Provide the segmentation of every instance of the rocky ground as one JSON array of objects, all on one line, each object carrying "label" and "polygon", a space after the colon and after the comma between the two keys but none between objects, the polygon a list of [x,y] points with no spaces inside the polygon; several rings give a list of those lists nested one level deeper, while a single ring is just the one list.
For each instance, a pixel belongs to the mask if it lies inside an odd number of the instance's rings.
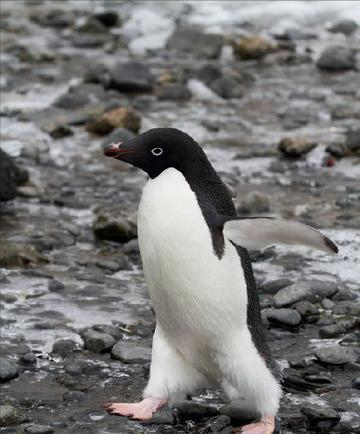
[{"label": "rocky ground", "polygon": [[136,210],[145,176],[136,170],[102,156],[102,145],[126,139],[153,126],[174,126],[186,131],[203,145],[210,158],[235,194],[239,214],[279,215],[304,221],[322,229],[340,246],[336,258],[298,248],[272,248],[252,254],[270,346],[283,371],[284,393],[279,418],[282,433],[360,433],[359,401],[360,375],[359,353],[360,129],[359,31],[356,21],[341,18],[359,12],[355,2],[343,11],[335,2],[310,16],[304,2],[290,2],[305,7],[303,12],[287,10],[287,20],[264,1],[255,11],[241,2],[78,2],[2,2],[1,29],[1,218],[1,380],[0,433],[66,434],[155,433],[230,433],[243,417],[240,409],[226,405],[219,391],[204,391],[161,411],[148,425],[105,414],[100,405],[103,401],[138,400],[148,375],[152,334],[155,320],[146,292],[136,238]]}]

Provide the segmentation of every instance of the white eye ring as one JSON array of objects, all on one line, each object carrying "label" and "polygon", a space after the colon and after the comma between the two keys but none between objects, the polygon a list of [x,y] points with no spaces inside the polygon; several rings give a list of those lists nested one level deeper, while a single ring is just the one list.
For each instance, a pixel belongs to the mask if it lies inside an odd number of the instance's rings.
[{"label": "white eye ring", "polygon": [[159,147],[156,147],[152,149],[151,152],[154,156],[159,156],[163,153],[163,149]]}]

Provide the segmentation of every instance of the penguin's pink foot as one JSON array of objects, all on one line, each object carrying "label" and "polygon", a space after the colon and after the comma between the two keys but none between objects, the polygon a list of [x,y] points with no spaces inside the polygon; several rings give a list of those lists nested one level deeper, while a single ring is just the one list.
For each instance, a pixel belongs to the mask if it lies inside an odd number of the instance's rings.
[{"label": "penguin's pink foot", "polygon": [[272,416],[264,416],[259,422],[251,424],[246,425],[234,431],[235,433],[248,434],[273,434],[273,433],[275,429],[275,418]]},{"label": "penguin's pink foot", "polygon": [[129,418],[143,421],[151,419],[156,411],[162,407],[167,401],[164,399],[152,397],[145,397],[141,402],[135,403],[109,403],[103,404],[103,407],[108,413],[118,415],[129,417]]}]

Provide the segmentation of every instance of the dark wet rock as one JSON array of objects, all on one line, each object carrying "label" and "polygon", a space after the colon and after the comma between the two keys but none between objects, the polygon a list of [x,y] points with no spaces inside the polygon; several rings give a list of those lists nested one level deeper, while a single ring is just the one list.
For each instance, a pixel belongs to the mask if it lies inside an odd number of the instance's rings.
[{"label": "dark wet rock", "polygon": [[167,100],[182,101],[186,101],[190,99],[191,97],[191,93],[187,87],[185,85],[181,84],[167,84],[160,87],[159,88],[156,93],[159,100]]},{"label": "dark wet rock", "polygon": [[115,343],[115,339],[110,335],[105,333],[101,333],[93,330],[87,330],[83,335],[84,342],[85,348],[91,351],[98,352],[96,353],[104,352],[109,350],[113,347]]},{"label": "dark wet rock", "polygon": [[86,397],[85,393],[81,391],[72,390],[72,391],[65,392],[63,395],[63,400],[67,402],[83,401]]},{"label": "dark wet rock", "polygon": [[359,27],[355,20],[349,19],[342,19],[332,24],[327,30],[333,33],[341,33],[347,36],[348,36],[355,32],[355,30]]},{"label": "dark wet rock", "polygon": [[239,421],[243,423],[248,423],[261,417],[261,415],[257,412],[248,408],[245,401],[240,399],[238,400],[234,400],[220,408],[219,412],[224,415],[228,416],[232,419]]},{"label": "dark wet rock", "polygon": [[72,129],[67,125],[63,123],[59,123],[51,121],[47,122],[43,122],[41,126],[42,131],[43,131],[49,134],[52,138],[56,139],[60,139],[66,137],[74,135],[74,133]]},{"label": "dark wet rock", "polygon": [[110,70],[110,77],[108,85],[108,88],[115,89],[121,92],[129,93],[134,92],[148,92],[152,90],[154,81],[154,77],[149,69],[145,64],[134,61],[126,63],[119,63]]},{"label": "dark wet rock", "polygon": [[36,357],[34,353],[32,352],[27,352],[21,356],[21,362],[25,364],[29,364],[29,365],[37,363],[36,362]]},{"label": "dark wet rock", "polygon": [[15,363],[1,356],[0,361],[0,381],[2,382],[6,382],[12,380],[12,379],[17,377],[19,372],[17,367]]},{"label": "dark wet rock", "polygon": [[103,211],[98,214],[95,219],[93,225],[93,230],[96,236],[103,239],[125,243],[129,241],[137,236],[137,229],[136,224],[133,218],[120,212],[117,214],[111,212]]},{"label": "dark wet rock", "polygon": [[252,35],[254,36],[245,36],[241,38],[238,42],[234,43],[234,54],[244,60],[249,60],[260,59],[276,50],[276,45],[260,36]]},{"label": "dark wet rock", "polygon": [[[6,274],[5,271],[0,269],[0,283],[4,284],[6,283],[10,283],[10,280],[8,279]],[[1,297],[0,299],[1,301]]]},{"label": "dark wet rock", "polygon": [[313,292],[317,295],[322,298],[332,298],[338,291],[338,283],[335,281],[312,279],[311,280],[307,280],[306,283],[312,287]]},{"label": "dark wet rock", "polygon": [[301,323],[301,316],[297,310],[293,309],[282,308],[282,309],[269,310],[266,314],[266,318],[270,323],[279,324],[292,327],[297,326]]},{"label": "dark wet rock", "polygon": [[140,253],[138,241],[137,239],[132,239],[123,245],[123,250],[124,254],[129,255],[137,255]]},{"label": "dark wet rock", "polygon": [[86,127],[88,131],[100,135],[105,135],[111,133],[114,129],[121,128],[125,128],[133,132],[138,133],[140,126],[140,117],[132,108],[126,107],[120,107],[105,113],[98,118],[91,121],[87,123]]},{"label": "dark wet rock", "polygon": [[104,137],[104,138],[101,145],[104,147],[110,144],[114,143],[125,142],[135,137],[135,134],[131,131],[125,128],[115,128],[111,133]]},{"label": "dark wet rock", "polygon": [[120,24],[120,18],[117,12],[109,10],[104,11],[93,14],[95,15],[92,16],[106,27],[109,28],[117,26]]},{"label": "dark wet rock", "polygon": [[285,137],[280,140],[278,147],[279,151],[285,155],[289,157],[294,157],[296,158],[302,155],[307,153],[316,147],[317,143],[307,138],[295,138]]},{"label": "dark wet rock", "polygon": [[272,36],[276,39],[283,41],[304,40],[316,39],[317,35],[313,33],[307,32],[306,33],[303,29],[296,27],[290,27],[280,32],[276,33]]},{"label": "dark wet rock", "polygon": [[261,192],[253,191],[249,193],[243,198],[242,198],[237,208],[238,213],[243,214],[262,213],[270,211],[270,201],[267,195]]},{"label": "dark wet rock", "polygon": [[62,291],[65,287],[64,283],[60,281],[55,279],[51,279],[48,283],[48,289],[51,293],[52,292]]},{"label": "dark wet rock", "polygon": [[62,29],[71,26],[74,20],[73,14],[69,11],[65,11],[61,9],[54,9],[48,10],[44,9],[38,9],[32,13],[31,12],[30,18],[35,22],[40,25],[44,27],[50,27]]},{"label": "dark wet rock", "polygon": [[268,294],[274,294],[284,287],[288,287],[289,286],[293,283],[290,279],[286,278],[280,278],[271,281],[267,281],[261,284],[260,287],[261,292]]},{"label": "dark wet rock", "polygon": [[174,402],[174,406],[177,414],[180,419],[185,418],[193,418],[198,419],[198,418],[215,416],[217,414],[217,410],[215,407],[203,404],[198,403],[191,401],[183,400]]},{"label": "dark wet rock", "polygon": [[66,356],[70,354],[76,350],[77,344],[73,340],[69,339],[60,339],[53,344],[52,352],[59,355]]},{"label": "dark wet rock", "polygon": [[78,376],[82,375],[83,372],[83,368],[82,367],[79,363],[73,362],[66,364],[64,367],[65,372],[70,375],[73,376]]},{"label": "dark wet rock", "polygon": [[176,422],[174,416],[169,408],[163,408],[159,410],[161,411],[156,412],[152,418],[152,419],[147,422],[142,422],[143,425],[172,425]]},{"label": "dark wet rock", "polygon": [[244,86],[240,85],[236,79],[230,76],[224,76],[217,79],[212,82],[210,88],[218,95],[225,99],[237,98],[241,98],[244,94],[245,90]]},{"label": "dark wet rock", "polygon": [[339,346],[341,345],[334,345],[330,347],[319,348],[315,353],[316,358],[321,362],[325,364],[332,365],[344,365],[348,363],[352,363],[356,362],[359,358],[359,354],[354,348]]},{"label": "dark wet rock", "polygon": [[336,337],[344,333],[345,329],[338,324],[332,324],[334,325],[325,326],[320,328],[319,331],[319,336],[324,339],[328,339]]},{"label": "dark wet rock", "polygon": [[102,34],[107,32],[108,31],[107,27],[103,25],[100,21],[93,17],[87,17],[85,21],[80,24],[76,26],[75,30],[82,33],[97,34]]},{"label": "dark wet rock", "polygon": [[98,324],[93,326],[93,329],[98,332],[103,333],[110,335],[116,340],[120,339],[122,335],[122,331],[116,326],[105,324]]},{"label": "dark wet rock", "polygon": [[8,154],[1,149],[0,150],[0,201],[7,201],[13,199],[16,195],[16,187],[21,184],[27,182],[29,178],[28,172],[24,169],[20,168]]},{"label": "dark wet rock", "polygon": [[342,158],[348,155],[349,154],[349,150],[345,144],[346,143],[332,143],[326,147],[326,151],[331,155],[337,158]]},{"label": "dark wet rock", "polygon": [[336,426],[340,419],[340,414],[330,407],[326,407],[312,404],[307,404],[302,406],[300,410],[302,414],[306,416],[308,423],[311,428],[315,428],[323,432],[328,432],[328,430]]},{"label": "dark wet rock", "polygon": [[97,260],[96,264],[98,267],[103,269],[115,272],[120,270],[124,268],[124,262],[119,262],[114,260],[110,260],[102,259],[98,261]]},{"label": "dark wet rock", "polygon": [[25,428],[25,432],[31,434],[51,434],[55,432],[54,428],[50,427],[51,426],[42,425],[34,424],[36,425],[31,425]]},{"label": "dark wet rock", "polygon": [[351,129],[346,132],[346,139],[345,143],[348,149],[353,152],[359,153],[360,151],[360,128],[356,128],[358,129]]},{"label": "dark wet rock", "polygon": [[101,64],[97,64],[96,63],[89,65],[89,66],[85,72],[84,77],[84,82],[86,83],[95,84],[99,83],[105,85],[108,83],[109,79],[109,73],[108,69],[105,65]]},{"label": "dark wet rock", "polygon": [[54,102],[53,105],[56,107],[68,110],[74,110],[84,106],[90,103],[90,101],[89,96],[84,94],[84,93],[75,92],[70,90],[70,91],[64,94],[59,96]]},{"label": "dark wet rock", "polygon": [[360,389],[360,377],[356,378],[352,381],[352,387],[358,389]]},{"label": "dark wet rock", "polygon": [[195,72],[195,77],[198,79],[203,82],[208,86],[216,80],[221,78],[222,77],[222,73],[220,68],[216,65],[210,63],[203,66]]},{"label": "dark wet rock", "polygon": [[356,64],[355,56],[355,52],[353,49],[343,46],[330,46],[325,49],[321,54],[319,58],[316,63],[319,69],[333,72],[354,69]]},{"label": "dark wet rock", "polygon": [[345,336],[340,342],[341,345],[353,344],[357,344],[360,340],[360,332],[353,332],[355,333],[350,333]]},{"label": "dark wet rock", "polygon": [[0,301],[11,304],[17,301],[18,299],[15,295],[6,293],[0,293]]},{"label": "dark wet rock", "polygon": [[332,313],[336,315],[348,315],[353,316],[360,315],[360,304],[356,302],[348,301],[342,301],[338,303],[337,303],[332,310]]},{"label": "dark wet rock", "polygon": [[316,305],[308,301],[302,301],[297,303],[293,306],[301,316],[303,320],[303,321],[311,323],[316,321],[319,317],[320,313],[319,310]]},{"label": "dark wet rock", "polygon": [[111,353],[112,357],[124,363],[134,364],[132,363],[142,364],[148,362],[150,359],[150,349],[136,342],[131,341],[127,341],[119,340],[113,347]]},{"label": "dark wet rock", "polygon": [[347,288],[340,288],[336,294],[332,297],[332,301],[338,302],[341,301],[341,302],[346,301],[353,301],[357,299],[357,294],[353,291],[351,291]]},{"label": "dark wet rock", "polygon": [[233,429],[231,425],[231,418],[225,415],[221,415],[219,416],[214,417],[207,421],[202,432],[207,433],[231,434],[233,433]]},{"label": "dark wet rock", "polygon": [[199,57],[210,58],[217,58],[219,57],[224,40],[223,36],[219,34],[205,33],[200,29],[193,26],[182,25],[178,26],[170,37],[167,43],[167,48],[177,52],[192,53]]},{"label": "dark wet rock", "polygon": [[27,419],[23,412],[10,405],[0,405],[0,427],[5,427],[17,425],[22,423],[26,421]]}]

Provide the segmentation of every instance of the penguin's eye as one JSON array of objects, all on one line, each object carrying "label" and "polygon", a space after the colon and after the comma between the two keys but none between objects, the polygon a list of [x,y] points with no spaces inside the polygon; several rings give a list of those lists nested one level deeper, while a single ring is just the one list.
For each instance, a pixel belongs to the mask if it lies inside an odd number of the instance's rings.
[{"label": "penguin's eye", "polygon": [[159,156],[163,153],[163,149],[159,147],[156,147],[152,149],[151,152],[154,156]]}]

